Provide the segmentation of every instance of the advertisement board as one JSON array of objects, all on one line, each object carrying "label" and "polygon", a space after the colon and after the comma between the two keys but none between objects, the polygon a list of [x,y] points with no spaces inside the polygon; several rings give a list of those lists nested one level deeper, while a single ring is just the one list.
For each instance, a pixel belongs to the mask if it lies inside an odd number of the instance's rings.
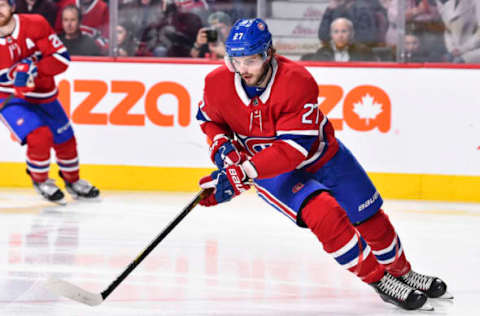
[{"label": "advertisement board", "polygon": [[[320,92],[318,100],[320,107],[333,123],[338,137],[352,150],[369,173],[405,175],[405,174],[473,177],[476,182],[480,177],[480,100],[477,96],[478,69],[407,67],[325,67],[312,65],[307,67],[319,84]],[[70,117],[78,138],[81,163],[86,166],[120,166],[191,169],[202,170],[212,168],[205,139],[195,119],[197,104],[201,101],[205,76],[220,64],[144,62],[74,61],[64,74],[57,77],[60,93],[59,98]],[[7,128],[2,128],[0,164],[24,162],[24,151],[9,137]]]}]

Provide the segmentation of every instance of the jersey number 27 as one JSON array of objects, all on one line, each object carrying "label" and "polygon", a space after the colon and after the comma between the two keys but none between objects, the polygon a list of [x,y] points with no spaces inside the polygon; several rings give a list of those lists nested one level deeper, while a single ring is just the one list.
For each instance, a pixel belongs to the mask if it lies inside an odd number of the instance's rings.
[{"label": "jersey number 27", "polygon": [[305,124],[311,124],[313,123],[313,119],[315,119],[315,124],[319,124],[319,108],[318,104],[315,104],[309,103],[304,105],[304,108],[307,109],[307,113],[306,111],[302,116],[302,123]]}]

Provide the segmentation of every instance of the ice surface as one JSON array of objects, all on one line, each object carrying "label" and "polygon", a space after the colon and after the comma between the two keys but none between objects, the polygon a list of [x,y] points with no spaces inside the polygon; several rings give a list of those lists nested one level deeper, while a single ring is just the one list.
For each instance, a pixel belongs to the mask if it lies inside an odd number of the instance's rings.
[{"label": "ice surface", "polygon": [[2,255],[0,260],[0,315],[116,315],[321,315],[456,315],[479,315],[480,277],[477,270],[480,265],[480,204],[407,201],[386,201],[384,208],[391,218],[401,238],[408,258],[416,271],[441,276],[448,284],[449,290],[455,297],[454,301],[430,300],[436,312],[406,312],[382,301],[372,289],[338,266],[308,230],[300,228],[249,192],[228,203],[212,208],[196,207],[100,306],[90,307],[52,293],[43,286],[49,276],[64,279],[88,291],[100,294],[189,202],[196,193],[105,192],[100,202],[69,201],[67,206],[56,206],[42,200],[31,190],[1,189],[0,194],[0,241]]}]

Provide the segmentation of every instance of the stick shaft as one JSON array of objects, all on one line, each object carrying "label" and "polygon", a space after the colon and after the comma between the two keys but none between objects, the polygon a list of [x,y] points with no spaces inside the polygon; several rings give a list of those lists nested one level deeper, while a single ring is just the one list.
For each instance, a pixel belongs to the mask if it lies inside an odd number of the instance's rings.
[{"label": "stick shaft", "polygon": [[2,110],[14,96],[13,94],[10,94],[7,98],[6,97],[0,105],[0,110]]},{"label": "stick shaft", "polygon": [[[39,106],[35,108],[40,111],[48,117],[53,120],[59,122],[58,118],[56,118],[51,114],[46,111],[46,110]],[[10,94],[0,105],[0,111],[7,106],[10,100],[15,96],[14,94]]]},{"label": "stick shaft", "polygon": [[153,249],[174,229],[193,208],[197,205],[207,192],[206,190],[201,190],[195,197],[183,210],[177,217],[173,219],[167,227],[145,248],[138,256],[135,260],[130,263],[127,267],[101,294],[105,300],[125,278],[134,270]]}]

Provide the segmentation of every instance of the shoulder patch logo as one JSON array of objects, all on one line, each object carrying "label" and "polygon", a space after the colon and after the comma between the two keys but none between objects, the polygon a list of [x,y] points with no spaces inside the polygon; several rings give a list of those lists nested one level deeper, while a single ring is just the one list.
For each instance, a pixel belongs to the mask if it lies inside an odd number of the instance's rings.
[{"label": "shoulder patch logo", "polygon": [[35,45],[33,41],[29,38],[26,38],[26,41],[27,49],[31,49],[31,48],[35,47]]}]

